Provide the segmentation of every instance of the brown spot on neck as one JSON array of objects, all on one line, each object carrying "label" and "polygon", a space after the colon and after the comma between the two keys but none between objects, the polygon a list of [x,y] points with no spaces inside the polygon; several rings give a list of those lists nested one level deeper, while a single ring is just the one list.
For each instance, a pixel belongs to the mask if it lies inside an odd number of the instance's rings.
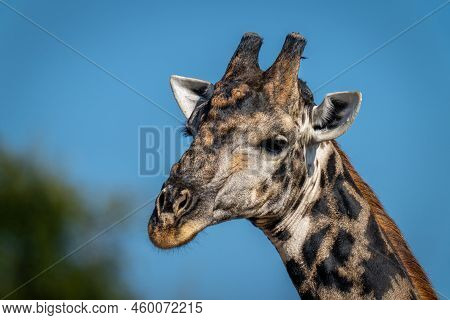
[{"label": "brown spot on neck", "polygon": [[424,271],[411,252],[395,222],[388,216],[372,189],[362,179],[353,167],[345,153],[340,148],[337,143],[338,142],[333,141],[333,145],[342,159],[343,165],[349,172],[357,187],[368,203],[377,223],[405,269],[412,283],[415,288],[420,299],[438,299]]}]

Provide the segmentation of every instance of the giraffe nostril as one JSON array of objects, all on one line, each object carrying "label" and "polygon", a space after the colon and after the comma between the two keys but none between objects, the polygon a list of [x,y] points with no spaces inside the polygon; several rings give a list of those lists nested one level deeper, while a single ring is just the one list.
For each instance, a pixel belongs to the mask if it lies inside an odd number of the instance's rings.
[{"label": "giraffe nostril", "polygon": [[187,211],[191,203],[191,199],[192,199],[191,195],[188,189],[185,189],[181,191],[179,196],[174,205],[174,213],[179,214],[184,212]]},{"label": "giraffe nostril", "polygon": [[163,189],[160,193],[158,197],[157,204],[157,213],[159,214],[163,210],[165,201],[165,195],[166,189]]},{"label": "giraffe nostril", "polygon": [[185,198],[180,202],[179,207],[180,210],[184,208],[187,204],[188,201],[187,200],[189,199]]}]

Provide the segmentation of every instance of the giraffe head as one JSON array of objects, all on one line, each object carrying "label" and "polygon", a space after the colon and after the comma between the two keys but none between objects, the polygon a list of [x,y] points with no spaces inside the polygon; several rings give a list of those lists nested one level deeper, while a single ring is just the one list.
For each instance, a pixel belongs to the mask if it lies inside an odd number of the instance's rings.
[{"label": "giraffe head", "polygon": [[187,119],[186,129],[193,138],[192,144],[177,163],[173,165],[171,172],[156,201],[155,209],[149,221],[149,233],[151,241],[160,248],[169,248],[182,245],[190,241],[195,235],[208,226],[236,218],[263,219],[282,215],[294,197],[299,196],[306,180],[314,173],[315,151],[321,142],[333,139],[344,133],[352,123],[359,109],[362,96],[357,92],[344,92],[328,94],[320,105],[315,105],[312,94],[306,83],[298,79],[298,70],[306,41],[300,34],[292,33],[287,36],[282,49],[273,65],[264,72],[258,66],[258,53],[263,40],[256,34],[246,32],[233,56],[222,79],[214,85],[206,81],[176,76],[171,76],[171,85],[176,99]]}]

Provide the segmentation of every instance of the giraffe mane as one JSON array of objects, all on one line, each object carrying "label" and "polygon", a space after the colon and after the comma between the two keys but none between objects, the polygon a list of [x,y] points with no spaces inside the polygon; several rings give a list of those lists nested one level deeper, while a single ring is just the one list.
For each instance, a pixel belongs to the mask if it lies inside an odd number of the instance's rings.
[{"label": "giraffe mane", "polygon": [[393,248],[396,255],[402,264],[413,285],[417,291],[420,299],[437,299],[437,297],[426,274],[413,255],[395,222],[387,214],[374,192],[370,187],[359,175],[354,169],[347,156],[340,148],[337,142],[333,141],[334,146],[338,152],[343,162],[343,164],[348,170],[352,178],[366,200],[369,204],[375,219],[381,230]]}]

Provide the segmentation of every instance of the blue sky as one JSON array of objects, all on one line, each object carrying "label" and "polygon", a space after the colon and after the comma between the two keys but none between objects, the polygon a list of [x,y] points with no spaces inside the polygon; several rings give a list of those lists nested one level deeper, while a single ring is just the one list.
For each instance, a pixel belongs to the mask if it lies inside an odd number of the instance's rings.
[{"label": "blue sky", "polygon": [[[153,197],[160,189],[165,176],[142,177],[138,176],[138,127],[144,125],[177,127],[179,121],[100,69],[100,66],[180,119],[182,115],[171,94],[168,81],[172,73],[216,82],[221,77],[243,33],[247,31],[256,31],[265,39],[260,55],[260,65],[267,68],[276,57],[287,33],[294,31],[302,33],[308,40],[300,75],[313,90],[440,5],[445,1],[276,1],[272,3],[233,1],[194,3],[183,1],[152,3],[148,1],[4,1],[98,64],[92,64],[5,6],[0,2],[0,142],[15,151],[33,150],[49,167],[84,190],[86,198],[94,201],[118,192],[128,195],[136,207]],[[447,6],[338,78],[315,92],[316,103],[328,92],[359,89],[364,96],[361,112],[350,130],[339,141],[364,179],[373,187],[389,213],[399,225],[411,247],[442,296],[450,297],[450,249],[450,205],[449,170],[450,156],[448,122],[450,118],[450,72],[449,51],[450,6]],[[140,298],[297,298],[277,253],[262,233],[245,221],[234,221],[209,228],[187,247],[169,252],[162,252],[150,246],[146,232],[147,221],[153,206],[149,206],[104,237],[114,237],[119,245],[124,277]],[[169,139],[168,146],[176,145]]]}]

